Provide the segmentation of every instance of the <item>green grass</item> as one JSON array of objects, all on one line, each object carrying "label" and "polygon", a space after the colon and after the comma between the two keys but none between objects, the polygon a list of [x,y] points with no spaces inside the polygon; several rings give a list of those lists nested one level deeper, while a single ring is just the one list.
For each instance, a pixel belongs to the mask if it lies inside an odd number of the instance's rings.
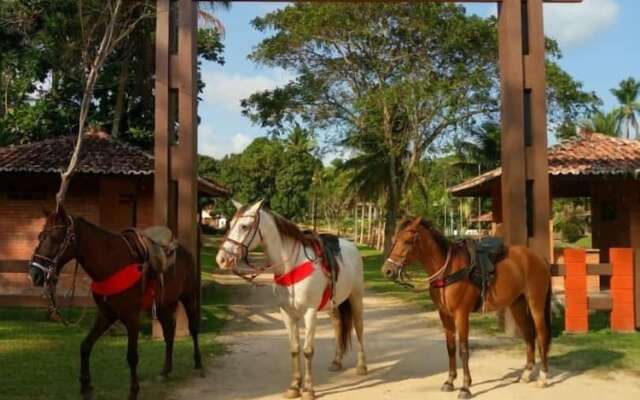
[{"label": "green grass", "polygon": [[[67,327],[46,321],[46,311],[34,309],[2,308],[0,313],[0,397],[4,400],[31,399],[53,399],[58,400],[79,398],[79,345],[91,327],[94,313],[93,308],[78,326]],[[174,382],[193,376],[192,343],[190,338],[177,339],[174,349],[174,367],[169,383],[155,382],[164,361],[164,341],[150,339],[150,322],[147,317],[144,322],[139,345],[140,360],[138,369],[141,386],[140,399],[163,399]],[[91,358],[92,379],[97,399],[125,399],[128,392],[129,382],[129,370],[126,360],[126,338],[115,331],[108,333],[96,343]],[[229,294],[223,287],[214,283],[206,272],[203,276],[203,297],[202,301],[203,317],[200,339],[201,351],[205,358],[224,353],[224,346],[215,340],[229,315],[225,302]],[[214,249],[206,247],[203,252],[203,266],[210,267]],[[65,315],[74,320],[80,314],[80,310],[64,311]]]},{"label": "green grass", "polygon": [[[553,340],[550,358],[551,365],[562,370],[580,373],[587,371],[599,373],[621,370],[640,375],[640,333],[623,334],[610,332],[609,323],[609,312],[591,312],[589,321],[590,331],[585,335],[577,335],[563,334],[564,324],[564,313],[561,309],[555,311],[552,322]],[[374,292],[392,296],[418,305],[426,310],[436,310],[427,292],[416,292],[396,284],[383,277],[380,270],[384,260],[381,252],[365,247],[359,247],[364,259],[365,277],[368,288]],[[516,351],[524,354],[524,347],[521,341],[508,338],[499,329],[498,320],[494,313],[484,315],[477,313],[471,315],[471,331],[481,332],[486,335],[503,337],[506,339],[490,346],[498,346],[503,351]],[[419,272],[419,267],[413,266],[411,269],[414,280],[418,280],[420,289],[426,287],[426,274]]]}]

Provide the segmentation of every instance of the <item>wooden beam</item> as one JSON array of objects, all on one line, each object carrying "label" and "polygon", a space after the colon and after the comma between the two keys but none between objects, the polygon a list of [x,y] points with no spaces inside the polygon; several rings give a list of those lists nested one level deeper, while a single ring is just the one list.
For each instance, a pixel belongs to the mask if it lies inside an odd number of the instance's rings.
[{"label": "wooden beam", "polygon": [[156,25],[156,53],[155,86],[154,94],[155,100],[154,169],[154,225],[169,226],[169,208],[171,203],[169,199],[170,163],[170,141],[169,134],[170,130],[169,101],[169,95],[171,86],[169,73],[170,69],[169,39],[170,31],[170,7],[169,0],[157,0]]},{"label": "wooden beam", "polygon": [[499,5],[498,22],[501,94],[502,130],[501,152],[502,156],[501,192],[503,211],[504,239],[508,245],[527,245],[527,239],[525,153],[524,132],[524,104],[523,91],[524,75],[523,70],[522,11],[521,0],[505,0]]},{"label": "wooden beam", "polygon": [[29,273],[29,260],[0,260],[0,273]]},{"label": "wooden beam", "polygon": [[588,303],[588,310],[595,310],[608,311],[612,309],[612,298],[608,295],[592,295],[587,297]]},{"label": "wooden beam", "polygon": [[[586,264],[586,275],[597,276],[611,276],[613,272],[611,264],[603,263],[597,264]],[[553,276],[566,276],[566,266],[563,264],[552,264],[550,267],[552,277]]]}]

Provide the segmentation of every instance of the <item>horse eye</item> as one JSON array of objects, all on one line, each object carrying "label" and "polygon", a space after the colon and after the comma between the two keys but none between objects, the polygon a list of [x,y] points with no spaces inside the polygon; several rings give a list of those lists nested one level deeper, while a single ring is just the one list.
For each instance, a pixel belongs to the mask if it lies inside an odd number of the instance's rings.
[{"label": "horse eye", "polygon": [[248,226],[246,225],[242,225],[241,228],[243,231],[247,231],[248,230]]}]

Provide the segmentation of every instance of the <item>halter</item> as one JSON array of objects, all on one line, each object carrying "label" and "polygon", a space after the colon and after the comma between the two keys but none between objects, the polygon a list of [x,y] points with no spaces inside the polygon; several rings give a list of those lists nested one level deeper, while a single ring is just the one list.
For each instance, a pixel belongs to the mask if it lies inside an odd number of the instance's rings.
[{"label": "halter", "polygon": [[[389,257],[387,258],[386,262],[399,269],[398,277],[393,281],[403,286],[414,287],[413,285],[405,281],[405,275],[407,275],[405,268],[407,264],[406,254],[400,261],[396,261]],[[452,246],[448,246],[446,257],[443,266],[437,271],[433,274],[427,278],[429,284],[439,279],[439,278],[447,269],[451,260],[452,254]],[[419,232],[415,231],[412,240],[411,246],[413,247],[417,242]],[[388,254],[391,254],[396,243],[396,241],[394,241],[390,250]]]},{"label": "halter", "polygon": [[[234,264],[231,270],[236,275],[249,282],[253,282],[256,278],[270,268],[272,267],[268,264],[264,266],[256,266],[249,261],[249,248],[257,236],[263,241],[263,236],[260,230],[260,212],[263,206],[260,206],[255,215],[245,216],[239,216],[242,218],[252,218],[253,222],[250,227],[250,229],[240,242],[229,237],[232,230],[231,228],[224,236],[222,245],[219,250],[232,256],[232,260]],[[248,273],[244,272],[237,269],[237,260],[241,260],[256,272]],[[227,241],[237,246],[240,250],[239,252],[227,250],[224,245]],[[246,244],[247,239],[249,239]]]},{"label": "halter", "polygon": [[[67,215],[68,224],[61,224],[52,226],[42,231],[42,236],[56,229],[65,228],[65,235],[62,243],[59,247],[55,255],[51,258],[35,253],[32,255],[31,265],[41,270],[46,274],[43,290],[43,294],[49,301],[49,311],[60,319],[65,326],[69,324],[61,315],[57,307],[55,297],[56,285],[59,278],[59,267],[60,259],[65,252],[76,240],[75,236],[74,221],[72,217]],[[49,263],[48,267],[44,267],[41,263],[37,262],[36,259],[42,260]]]}]

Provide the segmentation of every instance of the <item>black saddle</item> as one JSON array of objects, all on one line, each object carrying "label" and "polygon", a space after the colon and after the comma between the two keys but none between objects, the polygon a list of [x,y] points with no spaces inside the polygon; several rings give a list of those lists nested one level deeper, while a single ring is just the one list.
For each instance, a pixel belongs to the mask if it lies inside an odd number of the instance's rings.
[{"label": "black saddle", "polygon": [[481,295],[483,302],[489,287],[493,284],[495,278],[496,264],[503,259],[506,253],[506,249],[501,238],[495,237],[487,237],[477,241],[470,239],[463,240],[469,256],[470,264],[468,268],[469,274],[469,279],[477,286],[481,289]]}]

